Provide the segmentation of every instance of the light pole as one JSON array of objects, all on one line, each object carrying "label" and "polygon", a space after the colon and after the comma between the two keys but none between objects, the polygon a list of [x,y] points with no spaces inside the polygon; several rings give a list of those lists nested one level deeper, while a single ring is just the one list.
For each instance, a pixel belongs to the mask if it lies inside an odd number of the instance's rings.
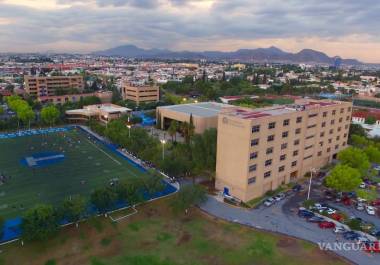
[{"label": "light pole", "polygon": [[127,127],[129,130],[129,139],[130,137],[131,125],[127,125]]},{"label": "light pole", "polygon": [[162,145],[162,158],[164,161],[165,157],[165,148],[166,140],[162,139],[161,141]]},{"label": "light pole", "polygon": [[104,116],[106,120],[106,127],[108,130],[108,116]]},{"label": "light pole", "polygon": [[310,168],[310,178],[308,190],[307,199],[308,201],[310,198],[311,186],[312,182],[313,172],[315,172],[318,170],[315,168]]}]

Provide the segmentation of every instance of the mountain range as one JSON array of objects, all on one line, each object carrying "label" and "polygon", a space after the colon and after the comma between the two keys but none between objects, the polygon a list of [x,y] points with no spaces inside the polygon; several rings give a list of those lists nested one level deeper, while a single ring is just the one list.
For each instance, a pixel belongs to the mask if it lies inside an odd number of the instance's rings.
[{"label": "mountain range", "polygon": [[125,45],[101,51],[94,52],[93,54],[101,56],[120,56],[129,58],[150,59],[197,59],[220,60],[226,60],[248,62],[267,62],[290,63],[305,63],[326,64],[333,65],[338,59],[342,64],[349,65],[358,65],[363,63],[355,59],[341,59],[339,56],[331,57],[322,52],[309,49],[304,49],[297,53],[286,52],[276,47],[249,49],[240,49],[232,52],[212,51],[195,52],[191,51],[173,51],[165,49],[143,49],[133,45]]}]

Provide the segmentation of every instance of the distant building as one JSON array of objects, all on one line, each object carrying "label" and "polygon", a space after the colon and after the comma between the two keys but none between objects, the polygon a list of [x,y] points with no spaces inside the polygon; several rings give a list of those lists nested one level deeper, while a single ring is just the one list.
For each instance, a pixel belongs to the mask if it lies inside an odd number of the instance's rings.
[{"label": "distant building", "polygon": [[42,103],[50,103],[56,105],[62,104],[70,102],[74,103],[79,101],[87,97],[91,97],[93,96],[98,97],[101,101],[103,103],[110,103],[112,100],[112,91],[98,91],[93,93],[73,94],[68,95],[48,96],[44,96],[38,97],[38,101]]},{"label": "distant building", "polygon": [[216,188],[229,195],[244,201],[248,201],[261,196],[269,191],[277,189],[280,185],[295,181],[314,168],[322,167],[337,157],[338,152],[347,147],[348,132],[351,120],[352,103],[326,100],[321,101],[301,99],[290,105],[278,106],[256,109],[251,109],[238,107],[223,109],[218,116],[217,158],[216,175]]},{"label": "distant building", "polygon": [[56,96],[58,91],[63,94],[68,93],[66,94],[72,93],[72,91],[82,92],[84,89],[84,84],[83,77],[79,75],[67,76],[32,76],[24,76],[25,88],[26,93],[33,97]]},{"label": "distant building", "polygon": [[260,97],[256,96],[226,96],[222,97],[219,97],[219,99],[220,99],[222,103],[228,104],[233,101],[235,101],[241,99],[248,98],[253,99],[257,99]]},{"label": "distant building", "polygon": [[165,130],[169,127],[172,120],[178,121],[179,123],[186,122],[190,123],[190,116],[194,117],[193,118],[193,122],[195,129],[195,133],[199,134],[210,128],[217,128],[218,120],[218,115],[222,108],[234,107],[230,105],[212,102],[204,102],[200,103],[183,104],[175,105],[158,107],[156,111],[157,118],[157,122],[160,122],[160,127]]},{"label": "distant building", "polygon": [[123,99],[132,101],[139,105],[140,103],[155,102],[159,101],[159,87],[154,85],[150,85],[134,84],[128,82],[127,81],[121,89],[121,94]]},{"label": "distant building", "polygon": [[119,118],[123,115],[133,110],[127,108],[112,104],[99,104],[97,105],[92,105],[86,106],[81,109],[70,110],[66,111],[66,119],[71,122],[86,122],[92,118],[100,121],[106,124],[115,119]]}]

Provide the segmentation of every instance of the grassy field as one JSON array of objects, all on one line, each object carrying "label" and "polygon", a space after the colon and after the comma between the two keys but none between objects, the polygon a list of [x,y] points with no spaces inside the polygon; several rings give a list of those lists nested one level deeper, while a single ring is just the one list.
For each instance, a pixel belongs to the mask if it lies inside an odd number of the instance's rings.
[{"label": "grassy field", "polygon": [[[71,195],[80,194],[87,196],[96,188],[108,185],[111,179],[117,178],[121,180],[138,176],[144,173],[124,159],[117,155],[101,144],[89,139],[85,133],[75,130],[69,132],[20,137],[9,139],[0,139],[0,173],[11,178],[6,180],[4,185],[0,185],[0,216],[7,218],[19,216],[27,209],[38,203],[47,203],[58,204],[66,197]],[[64,154],[65,159],[60,162],[33,169],[19,162],[25,157],[32,156],[42,152],[55,152]]]},{"label": "grassy field", "polygon": [[331,265],[348,264],[334,256],[319,250],[315,245],[288,237],[265,233],[241,226],[214,219],[196,209],[191,209],[188,215],[174,215],[168,205],[173,198],[166,198],[138,207],[139,213],[118,223],[112,223],[109,219],[101,218],[93,219],[86,223],[81,224],[78,229],[71,227],[64,228],[60,233],[51,240],[41,243],[28,243],[22,248],[18,242],[1,248],[0,261],[1,265],[112,265],[258,265],[263,264],[274,265],[278,264],[285,265],[300,264]]}]

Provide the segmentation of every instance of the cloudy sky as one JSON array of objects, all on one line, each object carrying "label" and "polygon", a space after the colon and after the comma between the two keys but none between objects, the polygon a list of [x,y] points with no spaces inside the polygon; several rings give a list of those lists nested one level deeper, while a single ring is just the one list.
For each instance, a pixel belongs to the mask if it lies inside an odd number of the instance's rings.
[{"label": "cloudy sky", "polygon": [[380,62],[380,1],[372,0],[0,0],[0,52],[43,52],[47,51],[84,52],[99,50],[125,44],[133,44],[145,48],[166,48],[174,50],[218,50],[229,51],[241,48],[250,48],[276,46],[287,51],[296,52],[306,47],[323,51],[331,56],[338,55],[347,58],[357,58],[366,62]]}]

